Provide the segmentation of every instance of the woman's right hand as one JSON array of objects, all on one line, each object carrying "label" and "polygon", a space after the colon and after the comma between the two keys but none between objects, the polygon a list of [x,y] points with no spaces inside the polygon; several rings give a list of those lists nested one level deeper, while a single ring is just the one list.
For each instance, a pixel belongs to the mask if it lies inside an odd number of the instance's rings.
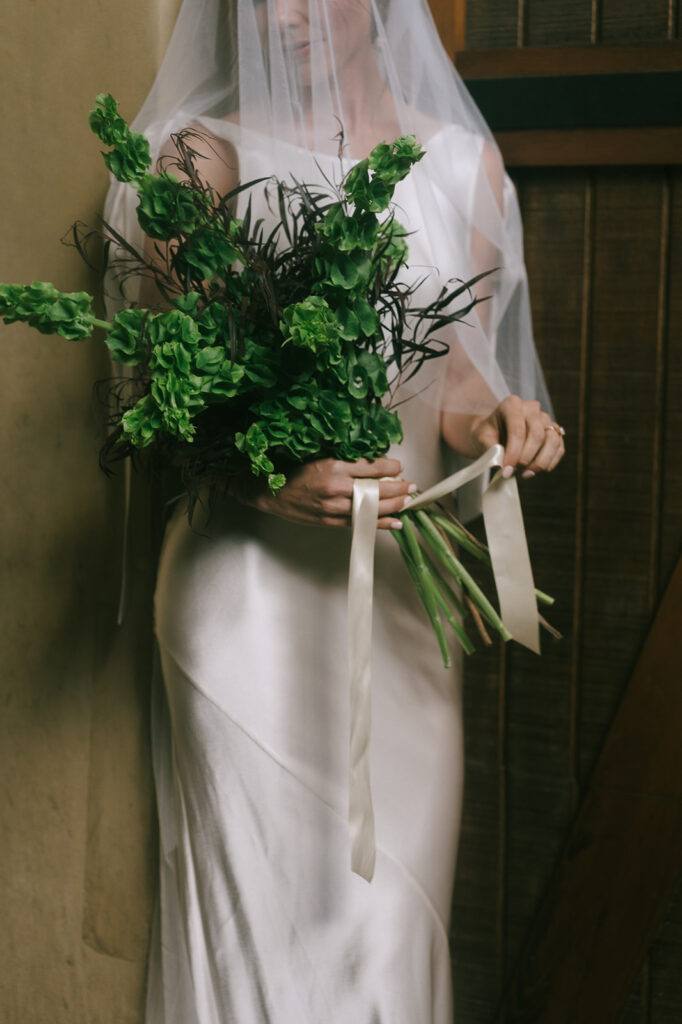
[{"label": "woman's right hand", "polygon": [[304,464],[288,473],[286,485],[274,496],[264,481],[243,477],[232,481],[228,492],[239,501],[265,512],[302,524],[333,527],[347,527],[351,526],[353,483],[355,478],[380,478],[378,529],[400,529],[403,523],[395,516],[406,504],[406,498],[417,490],[416,484],[398,478],[402,468],[397,460],[383,457],[371,462],[365,459],[352,463],[328,458]]}]

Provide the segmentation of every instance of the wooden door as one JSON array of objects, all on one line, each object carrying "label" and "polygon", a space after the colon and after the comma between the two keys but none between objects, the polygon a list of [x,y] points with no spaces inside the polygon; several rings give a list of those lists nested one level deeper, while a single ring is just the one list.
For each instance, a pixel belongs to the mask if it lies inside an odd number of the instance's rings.
[{"label": "wooden door", "polygon": [[[452,930],[457,1019],[470,1024],[505,1019],[503,995],[515,971],[655,613],[679,556],[682,516],[682,182],[679,0],[433,0],[432,6],[447,47],[492,124],[520,194],[537,342],[559,419],[568,430],[568,455],[556,475],[523,487],[524,509],[538,584],[558,597],[552,620],[565,634],[563,642],[546,644],[541,660],[515,648],[480,653],[468,662],[465,683],[467,785]],[[682,883],[670,897],[636,982],[621,971],[622,1008],[608,1019],[584,1004],[574,1019],[582,1024],[665,1024],[682,1021]],[[638,834],[625,831],[623,858],[642,856]],[[653,792],[640,831],[656,827],[656,796]],[[589,878],[596,900],[606,879]],[[513,1020],[561,1022],[528,1013]]]}]

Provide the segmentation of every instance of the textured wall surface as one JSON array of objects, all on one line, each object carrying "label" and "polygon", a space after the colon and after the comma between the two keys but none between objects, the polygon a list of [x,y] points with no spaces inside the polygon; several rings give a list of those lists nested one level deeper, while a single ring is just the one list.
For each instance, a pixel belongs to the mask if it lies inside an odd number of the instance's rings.
[{"label": "textured wall surface", "polygon": [[[2,454],[2,501],[0,507],[1,780],[0,937],[0,1019],[10,1023],[140,1022],[155,847],[147,731],[150,648],[150,599],[153,559],[149,511],[144,491],[138,487],[134,515],[137,523],[131,561],[137,585],[125,627],[115,628],[122,501],[121,480],[107,481],[96,465],[103,420],[91,383],[109,372],[101,343],[77,344],[40,336],[17,325],[0,329],[3,373],[0,442]],[[177,8],[176,0],[119,0],[117,4],[27,1],[6,6],[0,47],[4,88],[1,95],[0,281],[51,280],[66,290],[96,288],[96,280],[74,251],[60,244],[60,238],[76,218],[95,225],[108,180],[86,118],[97,91],[112,90],[127,115],[135,113],[152,80]]]}]

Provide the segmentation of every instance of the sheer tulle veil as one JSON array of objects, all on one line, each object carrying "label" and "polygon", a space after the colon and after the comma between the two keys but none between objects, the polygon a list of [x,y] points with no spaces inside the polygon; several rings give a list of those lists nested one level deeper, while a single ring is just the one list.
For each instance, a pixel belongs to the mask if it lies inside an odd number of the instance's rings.
[{"label": "sheer tulle veil", "polygon": [[[488,297],[450,334],[451,356],[447,371],[443,360],[428,362],[411,386],[427,400],[463,413],[487,411],[510,391],[549,404],[533,341],[521,222],[516,194],[488,127],[444,51],[425,0],[184,0],[162,66],[134,125],[149,137],[154,156],[166,147],[173,132],[189,126],[228,143],[237,155],[242,181],[264,174],[284,178],[293,173],[301,180],[320,180],[321,173],[340,177],[338,129],[345,129],[345,161],[363,158],[375,142],[414,132],[428,153],[395,194],[400,207],[401,187],[414,189],[409,207],[420,211],[419,222],[405,224],[415,234],[411,240],[411,272],[433,291],[452,278],[467,279],[484,270],[498,269],[477,286],[478,295]],[[104,217],[131,241],[141,243],[131,187],[113,183]]]}]

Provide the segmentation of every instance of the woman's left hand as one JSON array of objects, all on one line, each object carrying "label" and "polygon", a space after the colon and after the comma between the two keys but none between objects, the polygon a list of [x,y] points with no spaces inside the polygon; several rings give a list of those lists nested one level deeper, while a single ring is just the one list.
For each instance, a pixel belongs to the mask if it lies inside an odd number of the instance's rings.
[{"label": "woman's left hand", "polygon": [[503,475],[508,477],[518,470],[524,478],[530,478],[539,472],[549,472],[555,468],[565,453],[564,434],[563,428],[553,421],[536,400],[525,401],[515,395],[506,398],[486,417],[475,417],[471,424],[471,444],[479,456],[495,444],[502,444],[505,449]]}]

